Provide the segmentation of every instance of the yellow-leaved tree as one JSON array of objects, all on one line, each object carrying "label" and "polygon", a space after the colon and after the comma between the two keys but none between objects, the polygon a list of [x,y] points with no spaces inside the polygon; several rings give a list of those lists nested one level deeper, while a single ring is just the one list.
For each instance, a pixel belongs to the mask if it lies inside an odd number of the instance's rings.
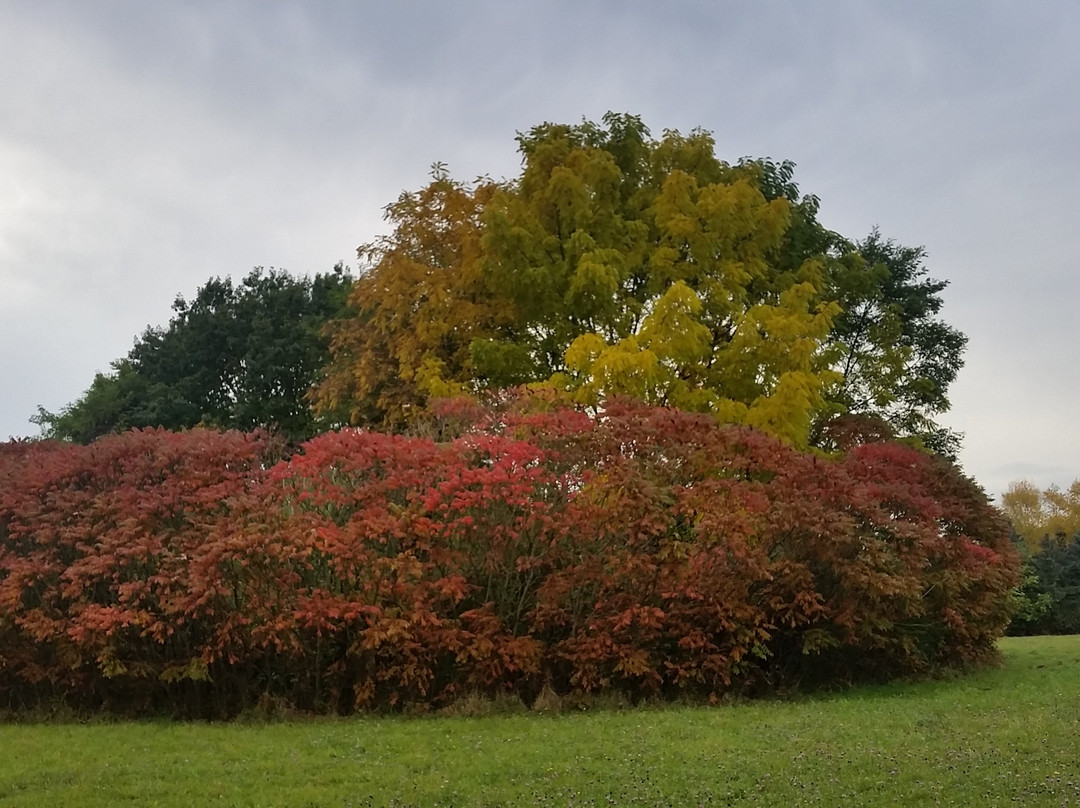
[{"label": "yellow-leaved tree", "polygon": [[654,142],[636,118],[609,115],[605,127],[544,125],[519,138],[525,166],[520,181],[495,192],[485,214],[484,263],[493,288],[510,301],[518,315],[492,338],[474,343],[473,360],[479,379],[501,384],[539,381],[593,407],[614,393],[631,395],[653,403],[713,413],[721,420],[748,423],[805,446],[814,416],[825,409],[827,386],[838,379],[827,363],[827,341],[838,306],[825,298],[821,256],[811,256],[791,267],[785,239],[794,217],[788,198],[764,196],[756,167],[728,165],[716,159],[711,135],[700,130],[685,136],[673,131]]},{"label": "yellow-leaved tree", "polygon": [[[948,406],[943,391],[958,367],[964,337],[935,319],[942,283],[922,281],[921,254],[872,238],[872,265],[851,243],[817,223],[817,198],[801,195],[791,179],[792,164],[764,160],[720,161],[710,133],[668,131],[655,139],[637,116],[608,113],[601,124],[542,124],[518,136],[522,173],[511,180],[460,185],[440,170],[426,189],[405,195],[387,209],[393,234],[360,250],[365,263],[351,299],[355,314],[332,328],[331,362],[315,395],[317,408],[347,421],[400,429],[434,397],[530,385],[542,387],[584,406],[599,407],[608,396],[629,395],[653,403],[712,413],[721,421],[751,424],[803,447],[813,439],[815,423],[849,410],[878,415],[909,435],[935,426],[928,416]],[[947,337],[953,347],[940,362],[932,349]]]},{"label": "yellow-leaved tree", "polygon": [[1043,539],[1070,541],[1080,533],[1080,480],[1076,480],[1065,490],[1053,485],[1043,490],[1026,480],[1012,482],[1002,497],[1001,507],[1011,522],[1015,531],[1032,553],[1038,552]]},{"label": "yellow-leaved tree", "polygon": [[329,327],[331,360],[313,394],[316,409],[347,423],[373,424],[392,429],[403,427],[423,409],[429,397],[449,396],[471,390],[470,344],[488,333],[506,317],[493,303],[480,269],[481,235],[480,216],[495,187],[486,183],[469,188],[450,179],[442,165],[434,166],[432,182],[418,193],[405,193],[385,210],[394,232],[378,241],[359,247],[363,271],[348,297],[352,316],[335,321]]}]

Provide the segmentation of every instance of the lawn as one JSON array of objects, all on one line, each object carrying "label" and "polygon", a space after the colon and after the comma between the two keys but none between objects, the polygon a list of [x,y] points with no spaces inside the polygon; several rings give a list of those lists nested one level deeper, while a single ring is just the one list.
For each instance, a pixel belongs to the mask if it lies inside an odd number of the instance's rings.
[{"label": "lawn", "polygon": [[1080,637],[1003,639],[1004,667],[952,680],[861,689],[837,695],[713,708],[663,707],[553,715],[515,714],[481,718],[365,718],[256,724],[62,723],[0,725],[0,806],[455,806],[762,806],[993,805],[1080,806]]}]

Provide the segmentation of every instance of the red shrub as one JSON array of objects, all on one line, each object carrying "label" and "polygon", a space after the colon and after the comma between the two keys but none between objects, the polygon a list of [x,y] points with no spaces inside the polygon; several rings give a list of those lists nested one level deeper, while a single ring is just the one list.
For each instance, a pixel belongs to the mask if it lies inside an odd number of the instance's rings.
[{"label": "red shrub", "polygon": [[42,444],[3,462],[0,480],[0,650],[9,700],[23,699],[23,684],[93,702],[107,696],[103,680],[123,678],[155,682],[199,669],[207,631],[188,604],[195,558],[213,532],[214,521],[236,495],[255,484],[262,474],[259,438],[236,433],[222,434],[200,430],[179,434],[145,429],[103,439],[90,446]]},{"label": "red shrub", "polygon": [[228,715],[268,693],[306,709],[343,711],[445,702],[466,691],[516,692],[529,699],[546,684],[560,692],[616,688],[634,694],[687,692],[707,696],[763,687],[900,675],[985,658],[1005,626],[1018,567],[1004,523],[978,487],[945,462],[893,444],[859,445],[838,461],[799,452],[751,429],[718,426],[706,417],[615,402],[596,420],[565,410],[528,414],[501,412],[448,443],[352,430],[323,435],[269,470],[260,438],[234,434],[134,432],[82,447],[41,444],[0,451],[0,698],[14,705],[57,695],[78,703]]}]

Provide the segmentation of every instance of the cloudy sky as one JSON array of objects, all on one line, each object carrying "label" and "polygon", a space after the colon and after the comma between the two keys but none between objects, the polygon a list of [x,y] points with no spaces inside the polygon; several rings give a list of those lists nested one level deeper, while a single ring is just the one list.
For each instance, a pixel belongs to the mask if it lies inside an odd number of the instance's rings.
[{"label": "cloudy sky", "polygon": [[1080,139],[1080,5],[1068,0],[1024,3],[981,0],[823,0],[819,3],[715,0],[491,2],[204,0],[0,1],[0,438],[37,434],[28,420],[39,404],[54,411],[75,399],[149,325],[165,324],[177,293],[189,296],[211,276],[241,276],[257,265],[307,274],[355,261],[355,247],[384,231],[381,209],[403,190],[422,187],[432,163],[442,160],[459,179],[514,176],[520,168],[513,135],[542,121],[575,122],[613,110],[641,115],[654,132],[700,126],[714,132],[720,157],[762,156],[794,160],[801,189],[821,197],[823,224],[855,239],[875,227],[902,244],[926,246],[931,275],[950,281],[943,316],[971,337],[966,366],[953,390],[948,425],[967,433],[961,462],[993,494],[1016,478],[1067,485],[1080,474],[1080,371],[1074,358],[1079,345]]}]

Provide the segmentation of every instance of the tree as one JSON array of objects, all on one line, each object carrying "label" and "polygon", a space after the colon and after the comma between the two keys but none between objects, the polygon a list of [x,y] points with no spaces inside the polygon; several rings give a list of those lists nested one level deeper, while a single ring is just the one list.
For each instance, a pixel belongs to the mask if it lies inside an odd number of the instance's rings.
[{"label": "tree", "polygon": [[932,417],[949,410],[947,391],[962,366],[967,337],[937,317],[943,304],[940,295],[948,283],[927,277],[924,249],[903,246],[883,238],[876,229],[856,247],[860,261],[835,263],[836,270],[831,276],[831,296],[839,302],[842,311],[833,324],[831,339],[842,381],[833,398],[844,411],[876,415],[888,423],[897,434],[921,436],[929,447],[946,454],[955,455],[960,437],[936,424]]},{"label": "tree", "polygon": [[317,410],[356,423],[377,424],[390,428],[402,427],[422,408],[427,398],[464,390],[460,386],[473,377],[469,352],[472,341],[485,336],[507,315],[487,289],[480,274],[481,234],[479,216],[495,187],[488,182],[471,189],[451,180],[442,166],[434,166],[432,183],[417,193],[405,193],[386,209],[386,219],[394,225],[392,235],[358,248],[363,270],[349,297],[349,315],[329,325],[330,360],[314,398]]},{"label": "tree", "polygon": [[1076,480],[1065,491],[1053,485],[1044,490],[1025,480],[1013,481],[1002,497],[1002,508],[1012,524],[1014,530],[1023,541],[1030,555],[1038,552],[1044,539],[1064,541],[1080,533],[1080,480]]},{"label": "tree", "polygon": [[128,428],[147,420],[140,407],[150,398],[147,380],[136,373],[128,359],[121,359],[112,363],[112,373],[97,373],[90,386],[80,399],[56,413],[52,413],[39,406],[38,411],[30,420],[41,428],[44,437],[84,444],[89,443],[102,435]]},{"label": "tree", "polygon": [[1017,594],[1019,609],[1009,629],[1011,634],[1022,635],[1051,634],[1080,634],[1080,533],[1067,538],[1063,536],[1042,538],[1037,551],[1024,559],[1022,585]]},{"label": "tree", "polygon": [[710,133],[669,131],[654,139],[639,117],[608,113],[601,124],[542,124],[517,137],[523,163],[520,176],[500,183],[455,184],[441,168],[428,188],[403,197],[387,210],[395,232],[381,242],[360,249],[367,262],[353,296],[355,315],[335,325],[330,364],[315,400],[321,412],[347,412],[352,421],[401,428],[432,396],[500,390],[522,384],[540,385],[584,406],[596,406],[611,395],[628,394],[651,403],[713,413],[722,421],[752,424],[804,446],[819,434],[812,426],[844,412],[880,416],[899,436],[936,434],[932,416],[949,406],[944,394],[959,365],[964,336],[936,320],[943,283],[923,279],[922,252],[882,241],[876,232],[859,246],[826,229],[817,220],[818,200],[799,193],[791,163],[747,159],[731,165],[718,159]]},{"label": "tree", "polygon": [[222,428],[269,428],[293,440],[312,436],[327,422],[314,416],[305,397],[327,359],[326,339],[321,334],[327,320],[341,313],[352,281],[350,276],[340,264],[333,272],[299,279],[282,271],[255,269],[236,285],[229,279],[213,278],[199,288],[193,300],[175,299],[171,321],[165,328],[147,328],[126,358],[113,362],[111,374],[98,374],[83,397],[56,414],[40,409],[36,420],[46,436],[85,444],[106,433],[153,425],[180,430],[200,424]]},{"label": "tree", "polygon": [[1080,630],[1080,479],[1064,490],[1054,485],[1042,490],[1027,480],[1013,481],[1002,497],[1001,507],[1010,522],[1023,559],[1023,583],[1017,593],[1018,613],[1009,629],[1011,634],[1075,633]]},{"label": "tree", "polygon": [[820,262],[811,257],[790,269],[775,261],[792,218],[786,198],[766,199],[752,170],[725,165],[715,157],[712,136],[699,130],[685,136],[673,131],[654,142],[638,118],[608,115],[605,129],[586,123],[579,127],[541,126],[519,139],[526,164],[519,184],[496,194],[485,212],[487,259],[492,277],[524,316],[501,342],[504,351],[530,358],[535,378],[571,392],[574,400],[593,407],[610,395],[629,394],[651,403],[716,413],[722,420],[753,424],[800,444],[806,441],[813,412],[821,406],[830,375],[819,359],[836,308],[820,296],[824,281]]}]

